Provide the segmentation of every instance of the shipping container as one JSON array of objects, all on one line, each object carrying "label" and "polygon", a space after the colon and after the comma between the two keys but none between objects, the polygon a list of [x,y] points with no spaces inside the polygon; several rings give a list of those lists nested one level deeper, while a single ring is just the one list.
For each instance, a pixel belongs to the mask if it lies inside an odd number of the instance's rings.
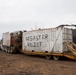
[{"label": "shipping container", "polygon": [[68,50],[63,44],[63,42],[67,41],[65,42],[69,43],[72,42],[72,30],[68,28],[63,27],[65,28],[61,27],[55,27],[57,28],[44,29],[36,30],[25,32],[23,32],[23,50],[33,51],[38,52],[51,52],[58,53],[62,53],[66,51],[68,51]]},{"label": "shipping container", "polygon": [[26,54],[30,54],[34,55],[32,54],[37,55],[45,55],[47,59],[50,59],[51,57],[52,55],[55,60],[58,60],[60,56],[64,56],[68,58],[70,58],[76,60],[76,50],[73,48],[76,48],[76,44],[74,42],[73,44],[73,39],[72,28],[67,27],[69,26],[73,26],[71,25],[63,25],[59,26],[55,28],[42,29],[29,31],[25,32],[24,30],[22,37],[22,48],[21,52],[25,53]]}]

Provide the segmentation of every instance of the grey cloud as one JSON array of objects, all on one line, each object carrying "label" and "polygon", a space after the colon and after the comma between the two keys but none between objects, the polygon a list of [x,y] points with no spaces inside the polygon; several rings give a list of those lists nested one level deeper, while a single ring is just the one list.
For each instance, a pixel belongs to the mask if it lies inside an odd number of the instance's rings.
[{"label": "grey cloud", "polygon": [[53,27],[57,26],[61,24],[72,24],[72,23],[76,24],[76,1],[74,0],[0,0],[0,35],[4,32],[8,31],[12,32],[10,31],[21,30],[26,30],[24,29],[30,30],[35,28],[36,27],[40,27],[44,28]]}]

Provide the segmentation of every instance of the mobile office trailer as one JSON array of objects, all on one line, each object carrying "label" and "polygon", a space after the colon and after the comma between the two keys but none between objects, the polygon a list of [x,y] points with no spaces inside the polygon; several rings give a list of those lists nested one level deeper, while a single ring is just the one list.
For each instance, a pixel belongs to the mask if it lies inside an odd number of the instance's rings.
[{"label": "mobile office trailer", "polygon": [[[52,55],[54,59],[57,60],[59,59],[59,56],[64,56],[72,59],[76,59],[75,54],[76,53],[72,46],[73,39],[72,38],[72,29],[68,28],[67,28],[62,25],[63,26],[59,26],[55,28],[44,29],[34,30],[26,32],[23,32],[22,44],[22,48],[21,52],[28,54],[33,54],[38,55],[36,54],[41,55],[45,55],[47,59],[50,59]],[[69,54],[74,53],[71,55]]]}]

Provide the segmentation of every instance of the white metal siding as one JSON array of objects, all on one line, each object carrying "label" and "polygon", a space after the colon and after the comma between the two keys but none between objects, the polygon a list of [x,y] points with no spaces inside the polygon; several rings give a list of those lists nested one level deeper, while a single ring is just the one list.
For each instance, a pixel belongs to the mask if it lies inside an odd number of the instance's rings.
[{"label": "white metal siding", "polygon": [[56,28],[53,34],[55,36],[52,37],[52,34],[51,37],[53,38],[55,38],[52,40],[55,40],[51,42],[53,42],[53,48],[52,46],[53,52],[60,53],[64,52],[62,50],[62,28]]},{"label": "white metal siding", "polygon": [[[66,42],[71,45],[70,42],[72,42],[73,38],[72,40],[72,30],[68,28],[64,28],[63,31],[63,42]],[[63,51],[68,51],[67,47],[64,45],[63,46]]]},{"label": "white metal siding", "polygon": [[41,31],[29,32],[24,32],[23,35],[23,49],[26,49],[30,51],[33,50],[40,52],[40,51],[44,52],[45,51],[49,51],[49,42],[50,44],[49,40],[50,42],[49,37],[50,39],[49,33],[49,29],[48,31],[46,30],[39,30]]},{"label": "white metal siding", "polygon": [[44,51],[59,53],[63,53],[65,50],[63,44],[64,40],[65,41],[71,42],[72,41],[71,36],[72,36],[71,31],[72,30],[68,29],[68,32],[66,28],[61,29],[63,28],[61,27],[58,28],[46,29],[33,31],[23,32],[23,50],[33,51],[31,50],[33,50],[37,52],[46,52]]},{"label": "white metal siding", "polygon": [[8,31],[7,33],[3,33],[3,37],[2,35],[3,41],[3,45],[6,46],[10,46],[10,33]]}]

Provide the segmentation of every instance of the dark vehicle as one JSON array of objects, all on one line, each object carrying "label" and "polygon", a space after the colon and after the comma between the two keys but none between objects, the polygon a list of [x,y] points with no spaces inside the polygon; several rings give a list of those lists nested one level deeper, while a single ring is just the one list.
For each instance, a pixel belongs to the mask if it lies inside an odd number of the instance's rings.
[{"label": "dark vehicle", "polygon": [[72,59],[76,60],[76,43],[75,45],[76,41],[76,34],[75,36],[76,30],[68,27],[70,26],[74,26],[76,27],[75,25],[61,25],[55,28],[42,29],[29,31],[25,31],[21,32],[23,31],[18,31],[10,33],[9,32],[3,33],[2,40],[1,49],[6,52],[11,53],[15,53],[20,52],[31,55],[41,55],[46,56],[47,59],[50,59],[52,55],[52,58],[53,56],[54,60],[57,60],[62,56]]},{"label": "dark vehicle", "polygon": [[3,33],[3,37],[2,40],[3,42],[2,41],[3,49],[3,50],[9,53],[13,53],[14,51],[14,53],[19,52],[22,48],[22,31],[19,31],[10,33],[9,32]]}]

